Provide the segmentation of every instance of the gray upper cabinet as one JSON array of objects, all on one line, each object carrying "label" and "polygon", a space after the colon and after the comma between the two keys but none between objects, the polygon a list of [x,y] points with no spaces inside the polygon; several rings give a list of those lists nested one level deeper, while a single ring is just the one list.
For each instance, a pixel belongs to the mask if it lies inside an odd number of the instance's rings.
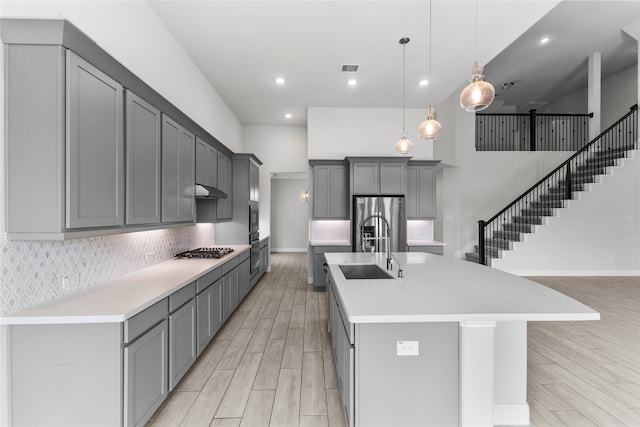
[{"label": "gray upper cabinet", "polygon": [[249,167],[249,200],[257,202],[259,201],[259,166],[254,162],[250,160]]},{"label": "gray upper cabinet", "polygon": [[195,183],[205,185],[212,187],[217,188],[218,182],[218,169],[217,165],[218,161],[217,150],[207,143],[196,137],[196,174]]},{"label": "gray upper cabinet", "polygon": [[313,214],[313,219],[347,219],[348,215],[347,190],[347,169],[343,162],[339,164],[327,164],[322,161],[310,161],[313,168],[313,190],[312,194]]},{"label": "gray upper cabinet", "polygon": [[407,190],[407,185],[406,170],[408,158],[355,158],[352,157],[348,158],[350,165],[350,189],[352,195],[359,194],[382,194],[405,195]]},{"label": "gray upper cabinet", "polygon": [[436,214],[435,192],[436,178],[436,166],[439,161],[411,161],[407,167],[407,186],[406,211],[408,219],[428,219],[435,218]]},{"label": "gray upper cabinet", "polygon": [[163,123],[162,140],[162,222],[183,222],[194,221],[195,217],[194,190],[195,170],[195,136],[172,119],[163,114],[162,119]]},{"label": "gray upper cabinet", "polygon": [[126,112],[126,157],[127,161],[126,176],[126,224],[155,224],[161,221],[160,201],[161,191],[161,115],[159,110],[155,108],[132,92],[127,90],[125,94]]},{"label": "gray upper cabinet", "polygon": [[218,199],[217,202],[216,212],[217,220],[228,220],[232,218],[233,210],[233,203],[232,190],[233,180],[232,176],[233,172],[232,160],[220,151],[218,153],[218,184],[217,188],[229,195],[227,199]]},{"label": "gray upper cabinet", "polygon": [[66,151],[66,227],[70,228],[102,227],[124,225],[125,209],[123,113],[123,87],[105,74],[72,52],[67,50],[66,110],[67,116]]}]

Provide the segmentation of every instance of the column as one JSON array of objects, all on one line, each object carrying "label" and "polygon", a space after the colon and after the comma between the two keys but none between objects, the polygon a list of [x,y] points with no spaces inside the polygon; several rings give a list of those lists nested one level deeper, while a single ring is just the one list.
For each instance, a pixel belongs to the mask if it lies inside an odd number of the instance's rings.
[{"label": "column", "polygon": [[589,140],[592,140],[600,134],[601,130],[601,52],[593,52],[588,58],[588,113],[593,113],[593,117],[589,121]]},{"label": "column", "polygon": [[494,376],[494,334],[496,321],[470,321],[460,322],[459,347],[460,355],[459,359],[460,385],[460,426],[493,426]]}]

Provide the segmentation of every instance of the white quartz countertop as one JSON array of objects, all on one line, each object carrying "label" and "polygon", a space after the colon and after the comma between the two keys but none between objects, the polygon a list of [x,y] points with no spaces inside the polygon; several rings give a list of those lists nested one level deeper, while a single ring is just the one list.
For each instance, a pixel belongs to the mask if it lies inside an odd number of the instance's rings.
[{"label": "white quartz countertop", "polygon": [[430,240],[408,240],[407,243],[408,246],[446,246],[446,243],[438,241]]},{"label": "white quartz countertop", "polygon": [[393,279],[346,279],[338,265],[345,264],[376,264],[386,269],[386,253],[329,253],[325,254],[337,292],[350,322],[355,323],[438,322],[455,321],[524,321],[569,320],[598,320],[600,315],[589,307],[563,294],[527,279],[485,266],[448,257],[417,252],[419,253],[393,253],[403,270],[403,278],[396,278],[398,265],[394,262]]},{"label": "white quartz countertop", "polygon": [[313,246],[344,246],[351,247],[351,242],[348,240],[335,240],[329,239],[323,240],[317,239],[314,239],[310,240],[310,245]]},{"label": "white quartz countertop", "polygon": [[133,272],[91,288],[13,313],[0,317],[0,324],[7,325],[32,324],[97,323],[123,322],[212,270],[250,250],[250,245],[226,245],[235,251],[219,259],[173,259]]}]

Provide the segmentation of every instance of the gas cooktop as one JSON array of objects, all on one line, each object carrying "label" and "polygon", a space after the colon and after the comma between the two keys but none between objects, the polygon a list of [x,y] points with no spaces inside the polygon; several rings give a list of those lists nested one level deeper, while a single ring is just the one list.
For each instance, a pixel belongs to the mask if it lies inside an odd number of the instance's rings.
[{"label": "gas cooktop", "polygon": [[218,259],[234,251],[234,249],[227,247],[204,247],[182,252],[175,255],[175,258],[180,259]]}]

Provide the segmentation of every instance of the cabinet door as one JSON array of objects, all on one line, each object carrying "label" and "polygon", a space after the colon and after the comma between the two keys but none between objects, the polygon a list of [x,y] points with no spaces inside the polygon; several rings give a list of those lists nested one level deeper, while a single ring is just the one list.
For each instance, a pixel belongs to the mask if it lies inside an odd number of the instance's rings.
[{"label": "cabinet door", "polygon": [[218,332],[222,325],[224,321],[223,312],[223,281],[220,277],[211,287],[211,315],[210,317],[211,325],[210,329],[212,338]]},{"label": "cabinet door", "polygon": [[216,188],[217,186],[217,150],[205,142],[196,137],[195,176],[195,183],[206,185]]},{"label": "cabinet door", "polygon": [[347,191],[346,168],[344,165],[315,165],[314,170],[313,207],[313,218],[347,218]]},{"label": "cabinet door", "polygon": [[162,222],[185,222],[194,220],[194,165],[195,136],[167,116],[163,114],[162,153]]},{"label": "cabinet door", "polygon": [[380,193],[382,194],[405,195],[407,186],[406,164],[402,163],[380,163]]},{"label": "cabinet door", "polygon": [[170,327],[169,332],[170,341],[169,346],[169,390],[173,389],[195,361],[196,355],[196,308],[195,299],[192,299],[169,316],[169,323]]},{"label": "cabinet door", "polygon": [[115,226],[124,224],[125,211],[124,207],[125,195],[124,166],[123,87],[115,81],[72,52],[67,50],[67,65],[66,106],[67,110],[66,157],[66,228],[74,228]]},{"label": "cabinet door", "polygon": [[434,167],[420,167],[418,171],[419,184],[418,201],[418,208],[419,216],[425,218],[435,218],[436,214],[435,191],[436,171]]},{"label": "cabinet door", "polygon": [[249,196],[250,201],[259,201],[259,166],[252,161],[250,161],[249,164],[250,168],[249,169],[250,178],[249,176],[250,189]]},{"label": "cabinet door", "polygon": [[196,296],[196,308],[197,320],[196,324],[197,344],[197,355],[199,356],[210,341],[213,335],[212,330],[212,323],[211,319],[212,313],[212,286],[209,287]]},{"label": "cabinet door", "polygon": [[248,293],[250,289],[250,260],[246,258],[246,260],[239,264],[238,268],[239,272],[238,271],[239,291],[239,301],[242,301]]},{"label": "cabinet door", "polygon": [[236,309],[239,300],[238,295],[238,268],[236,267],[230,272],[223,276],[223,318],[225,322],[228,319],[231,313]]},{"label": "cabinet door", "polygon": [[380,190],[379,183],[380,183],[379,168],[379,163],[359,163],[352,163],[352,194],[378,194]]},{"label": "cabinet door", "polygon": [[131,344],[124,348],[124,426],[143,426],[168,395],[168,328],[166,319],[141,336]]},{"label": "cabinet door", "polygon": [[207,144],[198,138],[196,136],[195,174],[195,183],[200,184],[209,185],[207,175]]},{"label": "cabinet door", "polygon": [[232,219],[232,164],[231,159],[222,153],[218,151],[218,188],[223,191],[228,195],[228,199],[217,199],[217,219],[220,220]]},{"label": "cabinet door", "polygon": [[434,218],[436,213],[435,210],[435,184],[436,172],[434,167],[428,166],[407,166],[407,186],[406,209],[408,219],[415,219]]},{"label": "cabinet door", "polygon": [[126,224],[152,224],[161,222],[160,207],[161,173],[161,112],[133,93],[127,90],[125,94],[126,108],[126,171]]}]

